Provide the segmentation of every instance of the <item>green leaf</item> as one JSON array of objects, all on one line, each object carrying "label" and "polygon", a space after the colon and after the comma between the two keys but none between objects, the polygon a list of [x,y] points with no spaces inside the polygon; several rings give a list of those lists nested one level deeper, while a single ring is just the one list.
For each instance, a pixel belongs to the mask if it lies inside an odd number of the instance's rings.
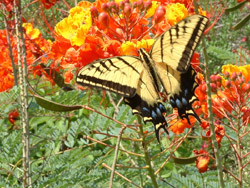
[{"label": "green leaf", "polygon": [[82,106],[78,105],[65,105],[51,101],[40,96],[36,95],[34,95],[35,98],[37,103],[42,107],[49,110],[61,112],[64,112],[77,110],[83,108]]},{"label": "green leaf", "polygon": [[200,155],[199,155],[191,157],[187,157],[183,158],[179,157],[176,157],[172,155],[173,161],[174,159],[174,163],[179,164],[190,164],[195,162],[197,158],[198,157],[204,155],[202,154]]},{"label": "green leaf", "polygon": [[229,8],[226,9],[225,12],[227,14],[236,10],[240,8],[247,2],[249,1],[247,0],[246,0],[242,2],[237,4],[236,6]]},{"label": "green leaf", "polygon": [[250,13],[246,16],[239,22],[234,26],[232,28],[233,30],[237,30],[240,29],[247,24],[247,23],[250,19]]}]

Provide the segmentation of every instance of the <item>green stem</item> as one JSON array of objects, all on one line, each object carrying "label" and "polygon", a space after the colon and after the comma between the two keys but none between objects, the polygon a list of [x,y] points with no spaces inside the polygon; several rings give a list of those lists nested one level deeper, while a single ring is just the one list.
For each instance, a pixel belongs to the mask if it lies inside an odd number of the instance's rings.
[{"label": "green stem", "polygon": [[238,160],[238,170],[239,168],[238,172],[239,178],[238,176],[239,181],[237,182],[239,182],[238,187],[241,188],[243,187],[242,176],[243,169],[242,168],[242,160],[241,145],[241,140],[240,133],[241,125],[240,127],[241,123],[241,114],[240,109],[237,116],[237,148],[238,152],[237,150],[238,155],[236,155],[236,156]]},{"label": "green stem", "polygon": [[212,104],[211,95],[211,91],[210,82],[211,84],[210,78],[210,74],[208,68],[208,56],[206,51],[206,47],[204,38],[202,38],[202,44],[204,57],[205,67],[206,73],[205,71],[207,90],[207,99],[209,118],[209,125],[211,132],[212,143],[214,148],[214,151],[216,162],[218,176],[220,187],[220,188],[224,188],[224,184],[223,177],[221,161],[219,153],[219,148],[218,144],[216,140],[215,130],[215,126],[213,121]]},{"label": "green stem", "polygon": [[154,171],[152,167],[150,158],[147,147],[146,141],[144,136],[142,124],[141,118],[140,116],[136,116],[138,117],[138,121],[141,126],[139,126],[140,130],[140,133],[142,137],[142,146],[144,151],[145,159],[146,163],[149,168],[148,169],[149,176],[151,177],[152,183],[154,187],[154,188],[158,188],[158,183],[157,185],[156,177],[154,173]]}]

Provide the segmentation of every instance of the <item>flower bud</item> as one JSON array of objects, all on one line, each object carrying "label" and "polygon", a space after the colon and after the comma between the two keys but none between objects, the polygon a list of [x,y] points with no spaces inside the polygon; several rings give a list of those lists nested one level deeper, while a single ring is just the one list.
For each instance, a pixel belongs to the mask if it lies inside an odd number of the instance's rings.
[{"label": "flower bud", "polygon": [[238,72],[238,76],[242,76],[242,72]]},{"label": "flower bud", "polygon": [[144,8],[144,4],[143,0],[138,0],[137,3],[138,8],[141,10],[145,9]]},{"label": "flower bud", "polygon": [[98,16],[98,11],[96,7],[94,6],[93,6],[90,8],[91,16],[94,18]]},{"label": "flower bud", "polygon": [[221,82],[221,76],[220,75],[216,75],[215,81],[216,80],[217,82]]},{"label": "flower bud", "polygon": [[107,3],[103,3],[101,6],[102,10],[106,12],[110,11],[109,10],[109,4]]},{"label": "flower bud", "polygon": [[231,76],[231,80],[235,81],[237,77],[237,76],[236,72],[233,72]]},{"label": "flower bud", "polygon": [[149,0],[145,2],[144,1],[144,6],[146,10],[150,9],[152,6],[152,2],[153,1]]},{"label": "flower bud", "polygon": [[217,87],[215,83],[210,83],[211,91],[215,93],[216,93],[217,89]]},{"label": "flower bud", "polygon": [[110,1],[110,7],[112,8],[116,8],[116,4],[113,0],[111,3]]},{"label": "flower bud", "polygon": [[226,78],[227,79],[228,79],[230,75],[229,72],[226,71],[224,74]]},{"label": "flower bud", "polygon": [[164,14],[166,13],[166,8],[164,6],[160,6],[155,10],[161,10],[165,13]]},{"label": "flower bud", "polygon": [[221,82],[217,81],[216,82],[217,87],[221,87]]},{"label": "flower bud", "polygon": [[135,8],[138,6],[137,3],[138,2],[133,2],[132,7]]},{"label": "flower bud", "polygon": [[155,24],[157,24],[161,22],[164,18],[165,16],[165,12],[161,9],[158,10],[158,8],[155,13],[154,18]]},{"label": "flower bud", "polygon": [[229,86],[230,88],[232,84],[230,80],[228,80],[225,82],[225,86],[229,88]]},{"label": "flower bud", "polygon": [[250,84],[248,83],[243,86],[243,90],[248,93],[249,91],[250,93]]},{"label": "flower bud", "polygon": [[131,11],[131,6],[127,3],[125,3],[124,8],[124,13],[127,18],[131,15],[132,9]]},{"label": "flower bud", "polygon": [[216,80],[216,75],[211,75],[210,78],[210,79],[213,84]]},{"label": "flower bud", "polygon": [[98,19],[99,22],[103,28],[104,29],[108,27],[109,25],[109,17],[107,13],[103,12],[99,14]]},{"label": "flower bud", "polygon": [[122,11],[124,8],[125,3],[126,2],[123,1],[119,2],[119,6]]}]

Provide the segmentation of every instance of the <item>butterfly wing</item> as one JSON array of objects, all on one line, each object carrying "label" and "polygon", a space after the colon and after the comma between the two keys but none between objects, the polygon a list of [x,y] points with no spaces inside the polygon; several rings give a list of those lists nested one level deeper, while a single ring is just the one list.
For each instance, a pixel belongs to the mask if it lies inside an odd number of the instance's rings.
[{"label": "butterfly wing", "polygon": [[154,62],[163,62],[172,67],[173,69],[183,73],[187,71],[190,65],[191,60],[194,52],[197,46],[206,27],[208,20],[206,17],[198,15],[193,15],[181,21],[159,36],[152,47],[150,54]]},{"label": "butterfly wing", "polygon": [[206,27],[208,20],[207,18],[199,15],[193,15],[183,20],[169,29],[169,30],[164,33],[157,39],[152,48],[150,53],[151,57],[155,63],[155,68],[158,75],[161,83],[165,91],[168,95],[169,100],[173,108],[178,108],[179,115],[182,119],[185,118],[190,122],[188,116],[191,115],[195,117],[198,121],[202,121],[200,119],[193,109],[192,105],[195,100],[198,100],[194,93],[197,86],[195,79],[196,73],[190,65],[191,60],[194,52],[197,46]]}]

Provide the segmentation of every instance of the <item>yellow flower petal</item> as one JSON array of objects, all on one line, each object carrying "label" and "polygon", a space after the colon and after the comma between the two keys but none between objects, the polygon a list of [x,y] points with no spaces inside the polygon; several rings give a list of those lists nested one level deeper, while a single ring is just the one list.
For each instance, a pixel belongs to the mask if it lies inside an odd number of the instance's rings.
[{"label": "yellow flower petal", "polygon": [[147,18],[152,17],[155,13],[156,9],[160,6],[160,2],[154,1],[152,1],[152,7],[149,9],[148,9],[145,17]]},{"label": "yellow flower petal", "polygon": [[239,72],[239,68],[235,65],[230,64],[226,65],[223,65],[222,67],[222,71],[223,75],[225,72],[229,72],[230,76],[233,72]]},{"label": "yellow flower petal", "polygon": [[31,39],[35,39],[39,37],[40,37],[41,33],[39,29],[33,28],[33,25],[30,23],[23,23],[23,27],[25,28],[26,33]]},{"label": "yellow flower petal", "polygon": [[170,23],[171,26],[174,25],[188,16],[188,11],[184,4],[178,3],[173,3],[175,4],[170,4],[166,6],[166,12],[165,16],[166,20]]},{"label": "yellow flower petal", "polygon": [[70,11],[70,15],[66,18],[61,21],[56,25],[55,30],[58,35],[63,37],[66,39],[70,40],[71,44],[71,45],[75,45],[80,46],[84,43],[86,38],[85,37],[89,30],[92,25],[91,13],[89,8],[85,8],[77,6],[77,7],[72,8]]}]

